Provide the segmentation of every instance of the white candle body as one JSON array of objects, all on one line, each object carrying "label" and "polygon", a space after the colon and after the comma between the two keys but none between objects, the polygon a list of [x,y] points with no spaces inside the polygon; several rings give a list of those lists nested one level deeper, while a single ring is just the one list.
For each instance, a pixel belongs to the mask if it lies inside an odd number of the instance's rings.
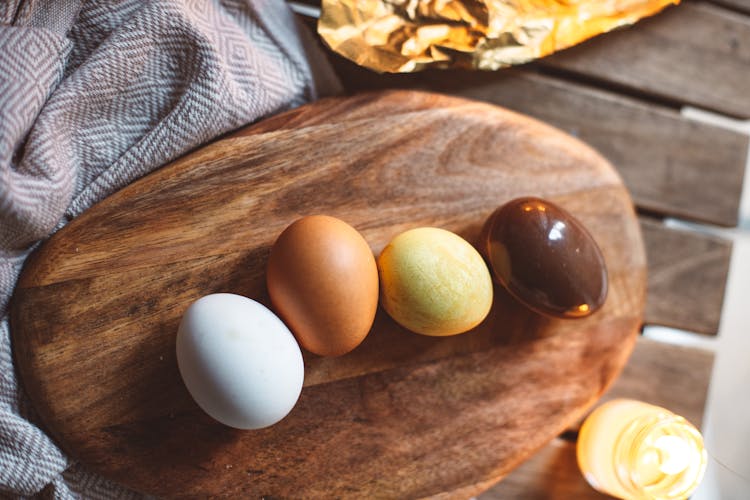
[{"label": "white candle body", "polygon": [[660,407],[633,400],[620,399],[608,402],[598,408],[586,419],[579,433],[577,452],[579,466],[587,481],[598,490],[622,499],[686,499],[699,483],[705,469],[706,455],[700,434],[689,422]]}]

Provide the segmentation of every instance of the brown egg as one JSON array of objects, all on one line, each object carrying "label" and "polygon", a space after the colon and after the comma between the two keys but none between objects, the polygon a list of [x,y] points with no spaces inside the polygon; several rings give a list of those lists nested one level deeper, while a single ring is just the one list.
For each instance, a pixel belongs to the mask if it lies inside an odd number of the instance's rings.
[{"label": "brown egg", "polygon": [[361,343],[368,333],[374,320],[378,301],[378,273],[373,253],[361,234],[343,221],[329,216],[317,215],[299,219],[284,230],[273,245],[269,259],[267,274],[267,285],[273,306],[303,347],[309,351],[324,356],[337,356],[349,352]]},{"label": "brown egg", "polygon": [[494,280],[505,287],[513,296],[530,308],[539,312],[561,318],[574,318],[587,316],[601,307],[605,302],[608,286],[607,272],[603,255],[593,238],[581,223],[565,210],[543,199],[528,197],[512,200],[495,211],[487,220],[483,228],[479,243],[480,251],[488,261]]}]

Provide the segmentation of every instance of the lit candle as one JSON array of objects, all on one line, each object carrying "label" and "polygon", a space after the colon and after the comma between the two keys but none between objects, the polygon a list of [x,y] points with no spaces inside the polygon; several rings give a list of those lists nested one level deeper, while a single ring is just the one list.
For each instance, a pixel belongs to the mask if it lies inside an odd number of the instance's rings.
[{"label": "lit candle", "polygon": [[685,499],[697,488],[703,476],[707,460],[701,435],[697,429],[685,419],[663,408],[633,400],[619,399],[605,403],[594,411],[584,422],[579,433],[577,448],[578,464],[585,478],[595,489],[619,498],[631,500],[664,499]]}]

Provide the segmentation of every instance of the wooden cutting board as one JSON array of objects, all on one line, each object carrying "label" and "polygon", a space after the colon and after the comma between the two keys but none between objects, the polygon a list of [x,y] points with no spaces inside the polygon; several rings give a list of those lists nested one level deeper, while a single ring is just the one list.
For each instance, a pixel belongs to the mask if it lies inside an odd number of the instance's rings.
[{"label": "wooden cutting board", "polygon": [[[203,147],[114,194],[79,217],[41,246],[27,262],[12,304],[13,347],[22,382],[47,429],[70,454],[95,471],[137,490],[160,496],[306,497],[421,497],[434,495],[468,497],[491,485],[576,420],[592,405],[622,369],[636,339],[644,305],[646,263],[639,228],[627,191],[611,166],[589,147],[549,126],[491,105],[432,94],[398,91],[320,101],[275,117]],[[584,320],[552,320],[529,313],[496,286],[495,306],[487,320],[470,333],[448,338],[430,338],[406,332],[380,311],[367,341],[347,356],[326,359],[305,353],[305,386],[297,406],[285,420],[263,431],[239,431],[217,424],[197,408],[181,381],[175,360],[175,337],[180,317],[193,300],[213,292],[237,292],[270,305],[263,278],[270,245],[286,226],[302,215],[320,213],[340,217],[360,230],[376,254],[400,231],[426,225],[448,228],[474,241],[485,218],[500,204],[520,195],[541,196],[562,205],[586,225],[604,251],[611,281],[605,308]]]}]

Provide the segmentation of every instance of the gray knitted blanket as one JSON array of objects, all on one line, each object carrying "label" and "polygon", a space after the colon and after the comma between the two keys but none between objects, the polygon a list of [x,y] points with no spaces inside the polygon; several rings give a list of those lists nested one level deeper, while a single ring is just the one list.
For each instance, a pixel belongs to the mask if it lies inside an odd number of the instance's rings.
[{"label": "gray knitted blanket", "polygon": [[14,374],[7,314],[8,303],[23,262],[34,246],[94,203],[150,171],[221,134],[265,116],[316,98],[320,92],[337,92],[337,83],[310,34],[299,28],[283,0],[132,0],[110,1],[60,0],[0,0],[0,495],[66,498],[123,498],[137,495],[86,471],[84,466],[73,463],[35,423],[35,416]]}]

